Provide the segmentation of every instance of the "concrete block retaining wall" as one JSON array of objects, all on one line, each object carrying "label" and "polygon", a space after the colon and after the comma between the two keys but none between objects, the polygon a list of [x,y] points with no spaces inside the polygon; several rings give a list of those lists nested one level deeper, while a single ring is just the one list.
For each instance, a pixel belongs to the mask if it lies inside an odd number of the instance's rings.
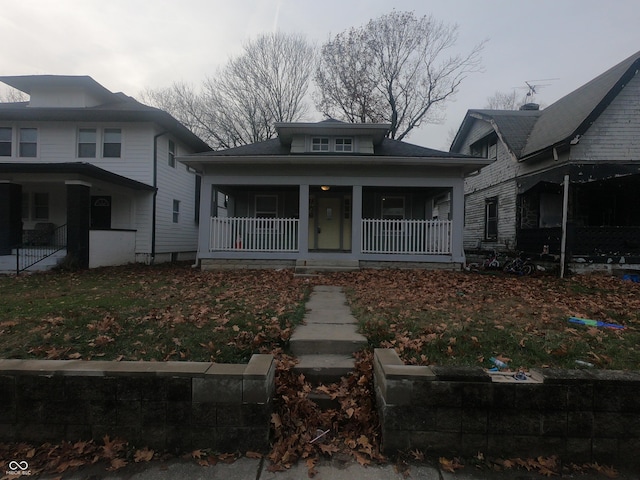
[{"label": "concrete block retaining wall", "polygon": [[105,435],[121,437],[134,445],[160,449],[189,451],[198,448],[210,448],[221,451],[268,450],[275,367],[272,355],[253,355],[247,365],[188,362],[143,362],[0,360],[0,442],[24,441],[29,442],[100,439]]},{"label": "concrete block retaining wall", "polygon": [[565,462],[595,462],[640,467],[640,372],[540,369],[527,381],[518,381],[509,377],[488,374],[483,368],[462,368],[405,366],[393,349],[376,349],[374,357],[374,372],[378,407],[382,426],[383,449],[386,454],[395,454],[398,450],[419,449],[429,454],[473,456],[479,452],[498,458],[529,458],[557,455]]}]

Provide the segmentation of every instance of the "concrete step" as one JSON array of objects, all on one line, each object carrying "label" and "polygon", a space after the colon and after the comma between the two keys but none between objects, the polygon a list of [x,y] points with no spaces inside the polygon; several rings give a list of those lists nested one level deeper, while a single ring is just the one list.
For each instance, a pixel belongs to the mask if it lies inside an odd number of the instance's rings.
[{"label": "concrete step", "polygon": [[311,323],[297,327],[290,339],[290,349],[294,356],[320,354],[349,355],[367,345],[367,339],[356,331],[357,326],[353,324],[333,324],[329,325],[321,323]]},{"label": "concrete step", "polygon": [[337,355],[325,354],[323,355],[302,355],[298,356],[299,363],[294,367],[294,371],[304,374],[311,383],[316,385],[334,383],[340,381],[341,377],[346,375],[354,369],[355,361],[351,355]]},{"label": "concrete step", "polygon": [[331,272],[343,272],[356,271],[360,268],[358,260],[317,259],[308,259],[306,260],[297,260],[294,273],[298,275],[310,275]]}]

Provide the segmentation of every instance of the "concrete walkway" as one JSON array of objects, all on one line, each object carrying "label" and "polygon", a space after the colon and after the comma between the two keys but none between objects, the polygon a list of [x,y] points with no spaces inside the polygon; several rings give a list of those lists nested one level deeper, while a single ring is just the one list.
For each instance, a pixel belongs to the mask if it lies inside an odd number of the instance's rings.
[{"label": "concrete walkway", "polygon": [[294,369],[305,375],[312,383],[330,383],[339,381],[340,377],[350,372],[354,367],[353,353],[360,349],[367,344],[367,339],[357,332],[358,326],[357,321],[352,315],[342,288],[333,286],[315,286],[306,305],[306,313],[303,320],[303,324],[296,328],[290,339],[290,350],[297,358],[299,362]]},{"label": "concrete walkway", "polygon": [[[129,465],[115,472],[106,471],[104,465],[97,465],[71,473],[40,476],[20,477],[27,478],[74,480],[251,480],[297,480],[309,478],[306,466],[303,461],[286,471],[273,473],[267,471],[268,461],[259,459],[251,459],[243,457],[230,464],[220,463],[214,466],[203,467],[191,462],[177,460],[165,462],[155,461],[147,463]],[[510,470],[503,472],[497,472],[486,469],[476,469],[470,466],[452,473],[443,471],[439,468],[423,465],[409,465],[406,470],[409,476],[397,471],[393,464],[363,467],[350,459],[322,460],[316,467],[317,473],[315,480],[404,480],[408,478],[416,480],[540,480],[545,477],[535,472],[528,472],[524,470]],[[603,474],[589,473],[553,477],[577,480],[607,480]],[[638,475],[628,471],[621,471],[616,480],[638,480]]]}]

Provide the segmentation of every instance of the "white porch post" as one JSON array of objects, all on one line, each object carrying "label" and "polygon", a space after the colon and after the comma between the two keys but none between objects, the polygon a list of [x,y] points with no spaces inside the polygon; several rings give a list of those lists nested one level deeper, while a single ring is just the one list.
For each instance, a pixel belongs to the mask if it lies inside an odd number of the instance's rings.
[{"label": "white porch post", "polygon": [[465,263],[465,258],[463,242],[464,230],[464,183],[463,179],[460,179],[455,182],[452,188],[451,213],[452,226],[451,251],[453,261]]},{"label": "white porch post", "polygon": [[198,242],[198,248],[197,257],[199,257],[202,252],[209,252],[211,247],[211,218],[216,212],[211,212],[212,202],[212,184],[208,176],[203,176],[203,178],[201,186],[199,223]]},{"label": "white porch post", "polygon": [[354,185],[352,192],[352,238],[351,242],[352,250],[352,254],[359,259],[361,253],[362,245],[362,185]]},{"label": "white porch post", "polygon": [[307,256],[309,249],[309,184],[301,184],[299,187],[299,214],[298,237],[298,248],[300,256]]}]

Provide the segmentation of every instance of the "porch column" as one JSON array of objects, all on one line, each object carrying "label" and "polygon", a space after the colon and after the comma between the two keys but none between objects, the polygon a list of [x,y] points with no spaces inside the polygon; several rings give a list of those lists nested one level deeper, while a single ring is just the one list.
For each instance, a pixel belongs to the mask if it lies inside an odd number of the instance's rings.
[{"label": "porch column", "polygon": [[22,231],[22,204],[22,189],[21,185],[9,182],[0,182],[0,255],[6,255],[11,254],[12,248],[21,243]]},{"label": "porch column", "polygon": [[66,181],[67,204],[67,252],[69,256],[74,258],[79,268],[89,268],[89,248],[90,212],[90,190],[91,184],[79,181]]},{"label": "porch column", "polygon": [[298,243],[298,248],[299,254],[307,254],[309,250],[309,184],[301,184],[299,187],[299,220]]},{"label": "porch column", "polygon": [[362,186],[360,185],[354,185],[352,189],[352,238],[351,242],[352,254],[357,257],[361,255],[362,241]]},{"label": "porch column", "polygon": [[451,247],[452,260],[456,262],[465,262],[465,257],[463,244],[464,226],[464,182],[462,178],[458,181],[456,181],[452,188],[451,211],[452,230]]}]

